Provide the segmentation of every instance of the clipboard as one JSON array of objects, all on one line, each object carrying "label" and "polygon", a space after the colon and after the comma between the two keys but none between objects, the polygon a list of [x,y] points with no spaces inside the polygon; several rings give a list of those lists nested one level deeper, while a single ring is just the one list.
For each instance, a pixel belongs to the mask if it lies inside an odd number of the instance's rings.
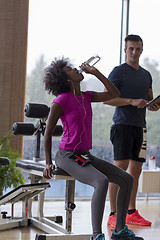
[{"label": "clipboard", "polygon": [[160,106],[160,95],[157,96],[157,97],[152,100],[148,103],[146,104],[146,108],[148,108],[148,109],[154,105],[155,104],[159,104]]}]

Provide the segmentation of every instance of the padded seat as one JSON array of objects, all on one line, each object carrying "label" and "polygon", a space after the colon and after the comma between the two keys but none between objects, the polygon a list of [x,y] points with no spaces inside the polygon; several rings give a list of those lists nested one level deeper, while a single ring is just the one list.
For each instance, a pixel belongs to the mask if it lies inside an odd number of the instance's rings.
[{"label": "padded seat", "polygon": [[[45,161],[38,161],[38,162],[31,160],[17,160],[16,162],[16,166],[21,168],[24,169],[29,169],[39,171],[43,171],[45,167],[46,163],[45,165]],[[57,175],[70,176],[70,175],[63,170],[59,168],[56,166],[55,165],[55,169],[52,171],[53,175]]]},{"label": "padded seat", "polygon": [[0,157],[0,166],[3,165],[9,165],[9,159],[6,157]]}]

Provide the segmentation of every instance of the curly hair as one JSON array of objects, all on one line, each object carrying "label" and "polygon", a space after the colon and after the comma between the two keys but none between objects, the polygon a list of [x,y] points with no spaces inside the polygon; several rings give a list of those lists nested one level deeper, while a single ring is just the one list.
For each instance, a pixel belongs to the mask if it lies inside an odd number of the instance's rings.
[{"label": "curly hair", "polygon": [[65,66],[69,66],[72,67],[72,65],[70,62],[69,58],[66,58],[62,57],[61,59],[55,58],[54,61],[52,61],[50,65],[46,67],[46,68],[44,71],[44,76],[43,81],[45,86],[45,90],[50,94],[50,93],[56,96],[61,93],[68,92],[70,91],[70,86],[68,81],[68,77],[64,69]]}]

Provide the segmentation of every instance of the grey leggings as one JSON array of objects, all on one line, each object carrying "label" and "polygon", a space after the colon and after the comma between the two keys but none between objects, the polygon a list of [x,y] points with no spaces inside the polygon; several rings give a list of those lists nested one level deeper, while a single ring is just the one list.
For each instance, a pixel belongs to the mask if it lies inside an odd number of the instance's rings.
[{"label": "grey leggings", "polygon": [[92,226],[94,235],[98,234],[102,232],[102,222],[103,216],[106,197],[109,182],[111,182],[119,185],[119,189],[117,199],[117,216],[116,227],[124,227],[125,223],[126,216],[129,204],[131,192],[132,190],[133,180],[132,176],[121,169],[112,164],[108,162],[98,158],[90,154],[89,151],[83,151],[83,154],[86,153],[91,157],[91,163],[86,165],[83,167],[73,160],[74,159],[69,158],[73,152],[71,151],[59,149],[56,155],[55,160],[56,165],[68,173],[80,182],[94,187],[94,192],[92,197],[91,206]]}]

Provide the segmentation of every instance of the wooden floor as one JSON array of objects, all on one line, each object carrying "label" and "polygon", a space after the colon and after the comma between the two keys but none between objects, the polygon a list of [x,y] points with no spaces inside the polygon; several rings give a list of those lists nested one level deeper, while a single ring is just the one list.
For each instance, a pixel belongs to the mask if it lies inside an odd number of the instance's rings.
[{"label": "wooden floor", "polygon": [[[137,208],[143,217],[153,222],[151,227],[139,226],[128,225],[128,227],[134,231],[136,235],[144,238],[144,240],[160,240],[160,199],[150,199],[147,201],[144,199],[137,199]],[[92,233],[91,229],[90,214],[90,201],[86,201],[76,201],[76,206],[77,206],[73,212],[73,220],[72,231],[76,233],[83,233],[88,234]],[[40,234],[44,233],[36,228],[30,227],[23,227],[19,228],[15,228],[10,230],[0,231],[0,240],[35,240],[35,236],[38,232]],[[65,224],[65,220],[64,201],[45,201],[44,210],[45,216],[53,216],[58,215],[63,216],[64,222],[63,220],[63,225]],[[105,234],[105,240],[109,240],[111,235],[111,229],[107,225],[107,220],[109,212],[109,202],[107,199],[106,203],[104,216],[103,221],[103,231]],[[21,201],[15,205],[16,212],[16,216],[21,216]],[[37,201],[33,201],[33,217],[36,213]],[[5,210],[9,211],[10,207],[7,203],[5,206],[1,206],[1,211]]]}]

